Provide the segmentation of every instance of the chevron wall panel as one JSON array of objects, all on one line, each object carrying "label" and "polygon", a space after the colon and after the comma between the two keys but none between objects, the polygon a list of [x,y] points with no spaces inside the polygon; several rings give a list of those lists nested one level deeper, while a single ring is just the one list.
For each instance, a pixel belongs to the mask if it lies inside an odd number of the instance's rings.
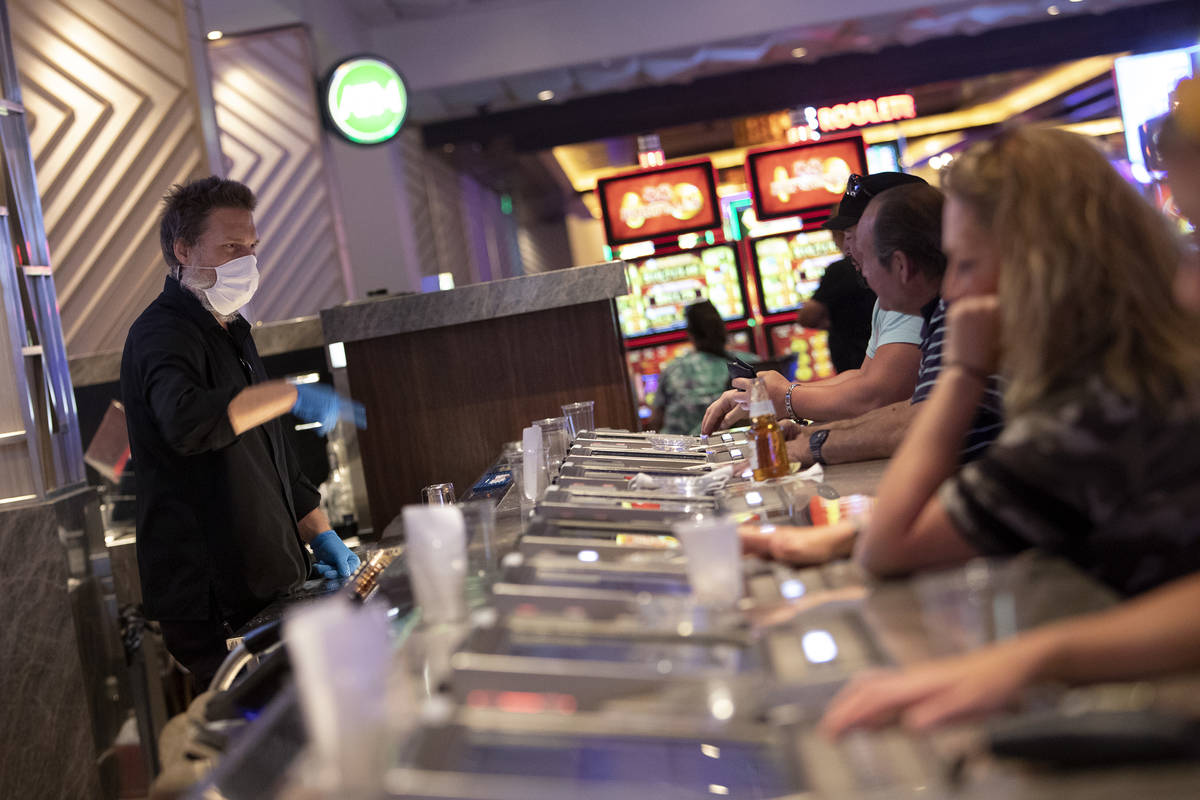
[{"label": "chevron wall panel", "polygon": [[216,115],[227,176],[245,183],[254,190],[260,201],[254,217],[261,241],[259,255],[262,282],[252,305],[253,316],[265,322],[312,314],[348,299],[345,259],[338,241],[334,208],[325,167],[322,130],[313,87],[313,68],[306,31],[298,27],[220,40],[209,45]]},{"label": "chevron wall panel", "polygon": [[8,0],[11,31],[31,140],[67,350],[71,357],[121,348],[130,322],[159,291],[165,273],[158,245],[156,220],[161,196],[169,185],[207,172],[187,44],[186,25],[182,0]]}]

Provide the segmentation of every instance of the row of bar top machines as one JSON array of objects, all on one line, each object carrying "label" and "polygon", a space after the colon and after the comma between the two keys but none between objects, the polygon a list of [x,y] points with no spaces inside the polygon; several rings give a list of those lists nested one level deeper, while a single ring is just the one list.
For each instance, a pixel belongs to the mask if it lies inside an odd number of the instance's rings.
[{"label": "row of bar top machines", "polygon": [[859,135],[750,151],[745,162],[747,191],[718,195],[714,165],[706,159],[649,167],[600,179],[596,189],[610,253],[627,262],[630,293],[618,300],[619,321],[626,345],[626,355],[642,418],[648,418],[663,365],[692,348],[684,332],[686,306],[708,298],[727,322],[730,348],[778,361],[790,379],[806,382],[835,374],[825,332],[799,326],[795,312],[815,291],[827,266],[841,257],[830,232],[820,228],[844,192],[849,174],[898,169],[898,157],[893,145],[876,145],[868,153]]},{"label": "row of bar top machines", "polygon": [[[934,761],[916,740],[895,736],[839,748],[812,729],[829,697],[855,672],[887,660],[856,608],[865,593],[859,573],[847,562],[801,571],[727,552],[686,550],[672,533],[676,523],[701,518],[808,521],[840,512],[835,492],[798,476],[758,483],[732,476],[730,466],[745,459],[748,443],[744,431],[704,439],[602,430],[581,433],[572,445],[555,480],[536,501],[522,535],[504,558],[487,607],[449,661],[445,683],[459,710],[409,744],[404,766],[389,773],[388,791],[402,797],[511,798],[639,798],[883,796],[936,785]],[[732,569],[739,578],[731,606],[711,599],[722,592],[717,561]],[[807,593],[815,602],[809,607],[792,602]]]},{"label": "row of bar top machines", "polygon": [[[728,552],[700,553],[671,535],[675,523],[702,518],[808,521],[847,511],[830,487],[796,475],[758,483],[731,476],[727,465],[744,457],[746,434],[731,431],[712,438],[668,437],[602,429],[578,434],[561,465],[560,475],[534,502],[517,481],[498,503],[495,571],[463,624],[408,624],[402,611],[393,623],[407,631],[392,670],[404,672],[423,698],[421,712],[391,713],[409,727],[387,751],[376,779],[358,787],[363,797],[525,800],[736,797],[741,798],[935,796],[944,772],[924,741],[897,733],[830,741],[814,729],[828,698],[855,672],[889,662],[861,607],[867,593],[859,573],[847,562],[803,570],[738,555],[736,540]],[[270,760],[296,743],[296,720],[276,705],[261,714],[256,730],[192,797],[239,797],[277,794]],[[323,797],[297,791],[310,758],[301,757],[280,772],[284,797]],[[714,603],[704,595],[719,572],[738,576],[732,602]],[[382,570],[382,586],[408,570],[402,553]],[[697,569],[700,557],[711,566],[711,575]],[[469,531],[468,550],[481,544]]]}]

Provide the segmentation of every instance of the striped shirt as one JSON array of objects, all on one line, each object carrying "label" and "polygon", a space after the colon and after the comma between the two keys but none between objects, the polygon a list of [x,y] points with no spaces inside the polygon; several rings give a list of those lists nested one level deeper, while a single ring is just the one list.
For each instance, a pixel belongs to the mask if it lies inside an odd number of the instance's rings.
[{"label": "striped shirt", "polygon": [[[947,305],[941,298],[936,298],[921,309],[924,320],[921,345],[922,357],[919,368],[917,384],[911,399],[912,404],[923,402],[931,393],[942,366],[942,350],[945,328]],[[998,375],[993,375],[989,380],[976,415],[966,436],[960,458],[962,464],[971,461],[982,455],[1003,429],[1002,380]]]}]

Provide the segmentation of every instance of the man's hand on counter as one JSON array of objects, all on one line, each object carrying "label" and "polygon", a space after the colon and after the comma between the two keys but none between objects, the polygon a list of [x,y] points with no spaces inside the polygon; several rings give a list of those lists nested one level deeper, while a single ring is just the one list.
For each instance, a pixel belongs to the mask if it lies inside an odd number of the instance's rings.
[{"label": "man's hand on counter", "polygon": [[748,403],[748,393],[734,388],[726,391],[715,400],[706,410],[701,427],[701,433],[708,436],[717,430],[733,426],[743,419],[748,419],[748,413],[740,406],[738,401],[742,400]]},{"label": "man's hand on counter", "polygon": [[314,538],[310,544],[316,560],[316,569],[327,579],[348,578],[360,566],[360,559],[352,552],[346,546],[333,530],[326,530]]},{"label": "man's hand on counter", "polygon": [[858,523],[844,522],[831,525],[813,526],[800,526],[747,523],[739,526],[738,531],[744,553],[770,557],[778,561],[798,566],[818,565],[850,556],[857,533]]}]

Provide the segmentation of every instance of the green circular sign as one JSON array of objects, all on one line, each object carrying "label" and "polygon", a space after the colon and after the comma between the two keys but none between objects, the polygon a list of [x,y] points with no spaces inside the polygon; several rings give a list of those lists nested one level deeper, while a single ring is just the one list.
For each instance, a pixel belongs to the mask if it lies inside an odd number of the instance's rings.
[{"label": "green circular sign", "polygon": [[379,144],[394,137],[404,122],[408,105],[407,91],[401,76],[393,66],[378,57],[360,56],[343,62],[332,70],[327,81],[325,96],[326,111],[336,130],[347,139],[358,144]]}]

